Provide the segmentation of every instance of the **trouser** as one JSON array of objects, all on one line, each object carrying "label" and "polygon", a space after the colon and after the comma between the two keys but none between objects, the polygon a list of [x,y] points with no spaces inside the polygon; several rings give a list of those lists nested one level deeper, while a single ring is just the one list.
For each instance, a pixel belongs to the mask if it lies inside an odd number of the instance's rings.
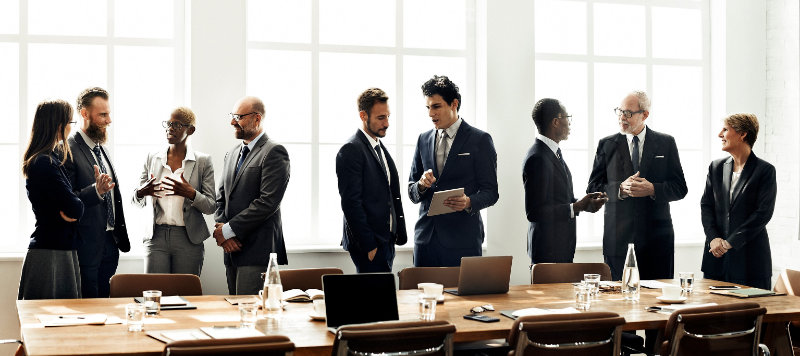
[{"label": "trouser", "polygon": [[200,275],[202,268],[204,257],[204,244],[193,244],[189,239],[186,228],[182,226],[162,225],[155,225],[152,238],[144,241],[146,252],[145,269],[146,273],[179,273]]},{"label": "trouser", "polygon": [[428,244],[415,244],[414,249],[414,267],[456,267],[460,266],[462,257],[479,256],[483,255],[480,243],[479,245],[463,248],[449,248],[442,245],[439,241],[435,231]]},{"label": "trouser", "polygon": [[266,272],[268,266],[226,266],[226,274],[228,289],[230,295],[257,295],[262,288],[263,288],[264,282],[261,278],[261,273]]},{"label": "trouser", "polygon": [[113,235],[113,231],[106,231],[102,239],[95,241],[84,241],[78,250],[81,280],[81,290],[82,298],[105,298],[109,297],[109,280],[115,273],[118,265],[119,253]]},{"label": "trouser", "polygon": [[356,248],[352,248],[349,252],[350,256],[354,263],[358,273],[385,272],[391,272],[395,255],[395,246],[390,242],[378,243],[376,254],[372,261],[369,260],[368,255],[368,251],[366,252]]}]

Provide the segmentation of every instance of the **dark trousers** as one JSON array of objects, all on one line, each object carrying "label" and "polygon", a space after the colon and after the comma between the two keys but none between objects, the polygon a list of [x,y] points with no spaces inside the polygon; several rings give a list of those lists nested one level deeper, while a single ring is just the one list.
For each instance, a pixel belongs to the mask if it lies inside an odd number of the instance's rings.
[{"label": "dark trousers", "polygon": [[368,251],[363,251],[357,248],[352,248],[348,251],[358,273],[387,272],[391,272],[395,255],[395,246],[390,242],[378,244],[376,254],[372,261],[369,260],[368,255]]},{"label": "dark trousers", "polygon": [[479,244],[473,247],[459,248],[448,248],[440,244],[435,231],[428,244],[415,244],[413,258],[414,256],[414,267],[456,267],[460,266],[462,257],[481,256],[482,252],[481,245]]},{"label": "dark trousers", "polygon": [[78,250],[78,255],[80,267],[81,283],[81,290],[82,298],[105,298],[109,297],[109,280],[115,274],[118,264],[119,256],[119,252],[113,237],[113,231],[106,231],[104,238],[98,241],[84,241]]},{"label": "dark trousers", "polygon": [[[661,261],[661,263],[654,263],[657,261],[648,261],[644,263],[637,260],[640,278],[644,280],[659,279],[674,279],[674,274],[673,259],[668,259],[670,260]],[[604,261],[610,268],[613,281],[621,281],[625,262],[625,256],[610,256],[604,255]]]},{"label": "dark trousers", "polygon": [[231,295],[257,295],[262,289],[265,281],[261,278],[261,274],[266,272],[268,266],[262,266],[256,265],[254,266],[226,266],[226,277],[229,293]]}]

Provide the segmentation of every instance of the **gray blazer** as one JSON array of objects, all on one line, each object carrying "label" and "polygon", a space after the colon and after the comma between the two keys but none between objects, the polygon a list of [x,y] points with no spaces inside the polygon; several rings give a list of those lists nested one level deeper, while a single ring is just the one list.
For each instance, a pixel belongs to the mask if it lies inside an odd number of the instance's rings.
[{"label": "gray blazer", "polygon": [[[190,241],[195,244],[200,244],[211,235],[202,214],[214,214],[215,206],[214,189],[215,191],[214,172],[210,155],[190,150],[187,153],[183,176],[197,192],[195,200],[184,199],[183,208],[183,216],[185,225]],[[163,178],[163,167],[166,161],[166,150],[149,153],[140,177],[139,186],[145,183],[149,178],[151,174],[159,181]],[[161,206],[152,202],[152,197],[144,197],[138,200],[135,189],[132,198],[132,204],[143,208],[146,204],[147,200],[151,200],[154,217],[161,212]],[[144,237],[144,241],[152,239],[152,230]]]},{"label": "gray blazer", "polygon": [[224,254],[224,262],[226,266],[267,266],[270,252],[277,252],[279,264],[288,264],[284,241],[280,211],[280,205],[289,182],[290,166],[288,153],[284,147],[271,140],[264,134],[255,144],[254,148],[247,156],[236,176],[234,174],[243,143],[236,144],[225,156],[222,183],[218,188],[216,204],[215,221],[222,223],[228,223],[242,245],[241,251]]}]

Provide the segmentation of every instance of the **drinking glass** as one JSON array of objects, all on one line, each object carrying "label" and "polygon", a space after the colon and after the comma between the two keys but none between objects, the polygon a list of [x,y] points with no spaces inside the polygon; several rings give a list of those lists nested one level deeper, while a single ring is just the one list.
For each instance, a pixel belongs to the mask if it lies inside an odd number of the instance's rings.
[{"label": "drinking glass", "polygon": [[240,302],[238,305],[240,314],[240,323],[242,327],[250,328],[254,327],[256,323],[257,317],[258,304],[254,303],[244,303]]},{"label": "drinking glass", "polygon": [[163,293],[159,290],[147,290],[143,292],[143,298],[145,310],[147,316],[154,316],[159,315],[160,311],[160,300]]},{"label": "drinking glass", "polygon": [[430,298],[426,296],[422,296],[424,297],[420,300],[420,320],[430,321],[435,320],[435,314],[437,303],[436,297]]},{"label": "drinking glass", "polygon": [[600,274],[596,274],[588,273],[590,274],[585,274],[583,275],[585,283],[592,287],[592,289],[591,294],[593,298],[597,298],[599,291],[600,278]]},{"label": "drinking glass", "polygon": [[580,310],[589,310],[591,305],[591,295],[593,287],[583,281],[580,284],[575,286],[576,308]]},{"label": "drinking glass", "polygon": [[131,303],[126,305],[125,309],[126,313],[126,323],[128,327],[128,332],[138,332],[143,330],[143,324],[145,312],[145,306],[139,303]]},{"label": "drinking glass", "polygon": [[679,277],[681,286],[683,293],[687,296],[692,293],[693,288],[694,276],[694,272],[679,272]]}]

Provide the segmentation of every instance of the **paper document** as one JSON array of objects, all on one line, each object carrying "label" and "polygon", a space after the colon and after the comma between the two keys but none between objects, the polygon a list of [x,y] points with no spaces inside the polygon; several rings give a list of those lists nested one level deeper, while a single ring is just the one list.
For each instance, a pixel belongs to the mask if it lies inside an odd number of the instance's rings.
[{"label": "paper document", "polygon": [[641,280],[640,283],[641,287],[652,289],[660,289],[666,286],[671,286],[676,284],[672,284],[663,282],[656,280]]},{"label": "paper document", "polygon": [[718,303],[703,303],[701,304],[671,304],[662,306],[652,307],[654,309],[648,309],[657,312],[664,314],[671,314],[676,311],[681,309],[701,307],[714,306]]},{"label": "paper document", "polygon": [[517,310],[512,313],[513,316],[518,317],[536,315],[566,314],[580,313],[577,309],[573,307],[568,307],[557,309],[552,309],[538,308],[532,307],[534,308],[528,308]]},{"label": "paper document", "polygon": [[37,314],[36,316],[44,327],[59,326],[92,325],[101,325],[106,323],[107,315],[105,314],[82,314],[60,315]]},{"label": "paper document", "polygon": [[448,198],[453,197],[458,197],[464,195],[464,188],[456,188],[456,189],[434,192],[428,211],[427,216],[432,216],[450,213],[455,212],[453,209],[444,205],[444,201]]},{"label": "paper document", "polygon": [[251,337],[266,336],[261,332],[252,328],[233,326],[215,326],[211,327],[202,327],[201,330],[208,335],[215,339],[223,339],[236,338]]}]

